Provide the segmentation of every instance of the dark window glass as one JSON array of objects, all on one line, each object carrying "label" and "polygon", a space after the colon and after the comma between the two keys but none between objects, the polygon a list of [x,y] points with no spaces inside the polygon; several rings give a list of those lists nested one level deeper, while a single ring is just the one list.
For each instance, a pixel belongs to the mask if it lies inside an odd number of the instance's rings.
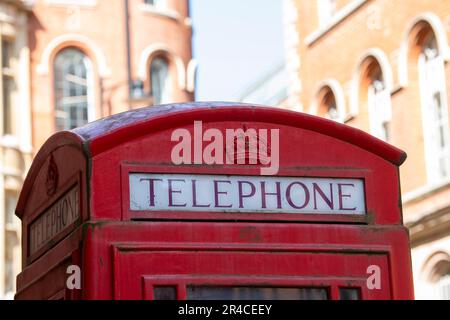
[{"label": "dark window glass", "polygon": [[5,68],[9,68],[11,65],[11,61],[13,49],[13,45],[11,41],[6,40],[2,40],[2,67]]},{"label": "dark window glass", "polygon": [[328,292],[326,288],[296,288],[258,287],[231,287],[225,286],[221,287],[213,286],[187,286],[187,299],[190,300],[328,300]]},{"label": "dark window glass", "polygon": [[176,291],[177,291],[175,286],[155,286],[154,289],[154,300],[176,300]]},{"label": "dark window glass", "polygon": [[339,288],[339,294],[340,300],[360,300],[361,298],[361,292],[359,288]]}]

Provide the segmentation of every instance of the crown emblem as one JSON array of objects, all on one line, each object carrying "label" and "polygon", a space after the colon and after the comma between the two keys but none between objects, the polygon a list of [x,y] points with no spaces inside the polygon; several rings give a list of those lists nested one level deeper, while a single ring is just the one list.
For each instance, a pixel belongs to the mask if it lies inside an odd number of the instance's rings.
[{"label": "crown emblem", "polygon": [[[246,136],[245,132],[247,132],[247,127],[244,123],[243,127],[243,131],[234,137],[234,142],[231,146],[227,146],[225,150],[228,158],[233,157],[234,163],[242,163],[259,165],[266,164],[270,161],[269,155],[271,154],[270,144],[267,139],[267,133],[264,138],[261,135],[262,132],[255,131],[256,134],[250,137]],[[240,145],[243,148],[239,148]]]},{"label": "crown emblem", "polygon": [[58,183],[58,169],[56,164],[54,160],[53,153],[50,157],[50,159],[49,164],[47,172],[46,182],[45,182],[47,194],[48,196],[52,196],[56,191]]}]

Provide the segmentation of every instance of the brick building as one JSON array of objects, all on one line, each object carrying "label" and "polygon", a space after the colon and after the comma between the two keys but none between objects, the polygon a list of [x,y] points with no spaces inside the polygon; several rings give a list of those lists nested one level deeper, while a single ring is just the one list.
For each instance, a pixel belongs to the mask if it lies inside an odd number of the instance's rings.
[{"label": "brick building", "polygon": [[0,234],[0,298],[12,298],[15,290],[15,275],[21,268],[21,258],[20,239],[21,235],[20,222],[14,215],[15,206],[22,184],[25,173],[31,163],[32,153],[30,98],[29,86],[30,82],[29,69],[29,55],[27,25],[27,18],[30,8],[26,1],[14,0],[0,1],[0,68],[1,72],[0,83],[0,133]]},{"label": "brick building", "polygon": [[379,0],[319,0],[315,1],[285,0],[286,61],[289,78],[289,105],[292,109],[322,116],[360,128],[408,152],[408,159],[401,169],[404,223],[408,226],[410,231],[416,298],[450,298],[450,136],[449,132],[450,48],[448,43],[450,34],[450,2],[442,0],[417,0],[401,1]]},{"label": "brick building", "polygon": [[194,100],[196,62],[192,59],[191,46],[192,31],[188,0],[1,0],[0,5],[0,32],[3,75],[1,79],[2,127],[0,166],[2,173],[0,177],[0,298],[11,298],[15,290],[15,276],[21,270],[20,251],[20,223],[14,215],[14,208],[27,170],[34,154],[48,137],[58,130],[70,129],[102,117],[141,106]]},{"label": "brick building", "polygon": [[196,66],[191,53],[191,24],[187,0],[41,0],[35,2],[29,22],[29,39],[31,54],[31,84],[33,124],[33,142],[36,147],[40,145],[56,130],[72,128],[92,120],[144,105],[193,100],[194,83],[193,78]]}]

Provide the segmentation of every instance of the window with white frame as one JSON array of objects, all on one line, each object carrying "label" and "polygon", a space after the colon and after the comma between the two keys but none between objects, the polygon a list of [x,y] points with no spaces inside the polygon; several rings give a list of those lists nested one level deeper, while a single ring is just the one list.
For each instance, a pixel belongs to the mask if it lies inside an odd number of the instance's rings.
[{"label": "window with white frame", "polygon": [[436,284],[437,294],[438,298],[442,300],[450,300],[450,273],[448,273],[440,277]]},{"label": "window with white frame", "polygon": [[156,105],[171,102],[172,98],[172,89],[171,78],[169,72],[169,66],[166,60],[160,57],[157,57],[152,60],[150,68],[150,75],[151,93],[153,97],[153,104]]},{"label": "window with white frame", "polygon": [[377,75],[376,77],[373,77],[371,82],[368,88],[368,105],[370,122],[370,126],[371,134],[376,137],[384,141],[389,141],[389,124],[391,120],[392,116],[391,105],[391,100],[390,93],[383,80],[381,75]]},{"label": "window with white frame", "polygon": [[336,0],[317,0],[318,13],[319,23],[320,26],[324,26],[328,24],[331,20],[336,12]]},{"label": "window with white frame", "polygon": [[325,118],[337,121],[340,119],[336,101],[335,96],[331,90],[325,95],[325,96],[323,100],[323,104],[325,108]]},{"label": "window with white frame", "polygon": [[92,65],[88,57],[78,49],[74,48],[66,48],[57,54],[54,64],[54,82],[56,130],[69,130],[85,124],[89,121],[93,121],[93,113],[92,92],[93,78]]},{"label": "window with white frame", "polygon": [[14,42],[9,39],[1,39],[1,55],[2,84],[2,95],[3,99],[2,103],[3,117],[3,134],[12,134],[13,128],[13,95],[15,84],[14,73],[11,69],[14,49],[13,50]]},{"label": "window with white frame", "polygon": [[420,88],[424,136],[425,154],[427,170],[428,182],[432,184],[450,176],[449,132],[447,99],[445,79],[444,61],[437,47],[436,38],[432,34],[422,47],[422,51],[419,57],[419,66]]}]

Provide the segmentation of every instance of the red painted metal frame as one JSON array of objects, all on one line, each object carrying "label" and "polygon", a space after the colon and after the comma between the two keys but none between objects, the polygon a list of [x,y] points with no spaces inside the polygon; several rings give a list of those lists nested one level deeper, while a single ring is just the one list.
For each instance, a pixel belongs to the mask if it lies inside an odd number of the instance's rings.
[{"label": "red painted metal frame", "polygon": [[35,180],[43,169],[43,167],[49,156],[56,150],[63,147],[71,147],[80,150],[82,153],[83,147],[83,140],[72,132],[68,131],[63,131],[55,134],[47,140],[35,156],[31,166],[28,172],[23,185],[15,212],[20,219],[24,215],[27,205],[27,201],[30,196],[30,194],[33,190]]},{"label": "red painted metal frame", "polygon": [[[285,274],[295,277],[310,277],[319,267],[340,272],[336,267],[336,261],[331,261],[327,266],[317,265],[313,271],[307,266],[276,263],[276,254],[310,254],[310,259],[325,254],[334,254],[336,258],[358,254],[368,257],[387,256],[388,268],[382,268],[382,272],[387,272],[390,286],[384,286],[382,290],[388,290],[391,299],[412,299],[412,280],[406,270],[410,264],[408,248],[408,235],[402,227],[341,225],[325,224],[279,224],[261,223],[256,226],[252,223],[202,222],[143,222],[141,223],[114,223],[101,226],[91,225],[87,230],[85,246],[86,259],[83,268],[86,272],[84,282],[87,286],[84,292],[86,299],[109,299],[114,298],[141,299],[141,278],[148,275],[144,272],[152,272],[156,276],[172,276],[162,270],[177,270],[176,274],[205,274],[206,267],[199,266],[194,270],[190,269],[184,264],[175,265],[174,259],[164,263],[160,261],[150,262],[153,253],[195,254],[201,252],[206,254],[225,253],[229,262],[235,253],[252,255],[263,254],[274,259],[271,267],[275,275]],[[262,262],[256,258],[253,262],[242,263],[238,273],[250,275]],[[215,274],[213,269],[207,272],[213,279],[226,275],[233,276],[233,271]],[[127,259],[135,254],[140,256],[125,266],[120,266],[121,258]],[[345,268],[350,271],[355,269],[350,258]],[[212,265],[217,264],[217,259],[212,254],[208,260]],[[109,281],[111,274],[101,271],[113,269],[113,282]],[[157,270],[150,271],[149,265],[156,266]],[[322,274],[326,282],[327,274]],[[321,243],[316,243],[317,239],[321,239]],[[364,269],[372,264],[368,262]],[[343,278],[352,276],[343,274]],[[127,292],[125,297],[122,292]]]}]

